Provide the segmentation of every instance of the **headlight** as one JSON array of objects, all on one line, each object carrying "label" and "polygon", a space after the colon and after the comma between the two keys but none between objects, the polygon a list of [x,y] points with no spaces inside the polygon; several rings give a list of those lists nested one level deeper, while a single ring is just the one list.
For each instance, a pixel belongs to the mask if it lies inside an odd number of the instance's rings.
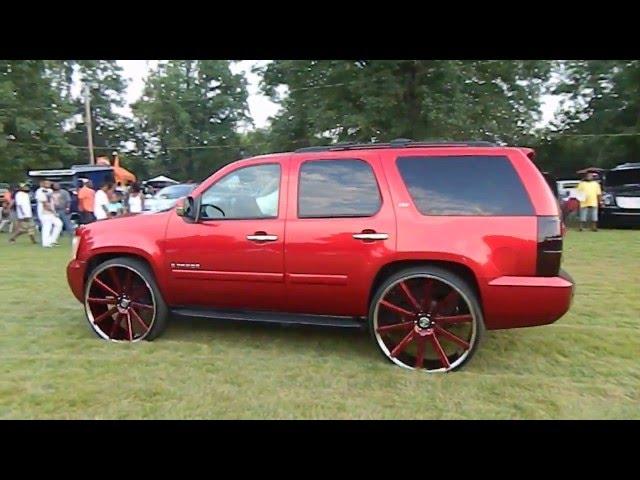
[{"label": "headlight", "polygon": [[79,236],[74,236],[72,240],[72,260],[75,260],[80,243],[81,237]]},{"label": "headlight", "polygon": [[609,193],[605,193],[603,196],[603,203],[608,206],[610,205],[614,205],[614,197],[613,195]]}]

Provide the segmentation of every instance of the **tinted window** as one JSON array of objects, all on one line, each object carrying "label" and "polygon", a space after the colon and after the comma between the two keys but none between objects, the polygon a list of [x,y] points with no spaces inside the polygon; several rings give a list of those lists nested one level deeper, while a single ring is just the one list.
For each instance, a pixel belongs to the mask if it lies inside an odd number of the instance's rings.
[{"label": "tinted window", "polygon": [[532,215],[533,210],[527,194],[517,174],[506,156],[449,156],[447,157],[402,157],[398,159],[397,164],[402,177],[418,210],[424,215],[473,215],[484,216],[488,215],[499,216]]},{"label": "tinted window", "polygon": [[262,164],[240,168],[231,172],[219,180],[202,194],[202,219],[243,219],[276,218],[278,214],[278,210],[280,179],[280,164]]},{"label": "tinted window", "polygon": [[375,175],[369,164],[361,160],[334,160],[308,161],[301,164],[298,198],[298,214],[299,218],[322,217],[349,217],[372,216],[379,210],[381,203],[380,195]]}]

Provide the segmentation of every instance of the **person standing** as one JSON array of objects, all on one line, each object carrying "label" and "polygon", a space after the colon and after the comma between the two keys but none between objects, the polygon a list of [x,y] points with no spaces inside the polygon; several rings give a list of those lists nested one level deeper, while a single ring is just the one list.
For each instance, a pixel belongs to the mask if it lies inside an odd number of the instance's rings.
[{"label": "person standing", "polygon": [[67,190],[60,188],[59,182],[53,183],[53,190],[52,197],[56,215],[60,218],[63,223],[64,231],[67,231],[73,237],[74,228],[70,220],[69,214],[70,216],[71,198],[69,193]]},{"label": "person standing", "polygon": [[6,227],[4,226],[9,226],[9,233],[11,233],[11,229],[12,223],[11,213],[12,199],[10,190],[7,190],[3,195],[3,196],[0,200],[0,232]]},{"label": "person standing", "polygon": [[128,212],[134,214],[142,213],[144,209],[144,197],[139,186],[135,183],[131,188],[128,198],[127,204],[128,208]]},{"label": "person standing", "polygon": [[10,243],[15,243],[17,237],[27,232],[33,244],[37,244],[35,237],[35,225],[33,219],[33,215],[30,196],[29,195],[29,186],[25,183],[21,183],[19,187],[19,191],[16,192],[14,198],[14,202],[16,210],[16,222],[14,234],[12,236],[9,240]]},{"label": "person standing", "polygon": [[86,180],[78,192],[78,209],[80,213],[80,220],[82,224],[88,224],[95,221],[94,210],[95,191],[93,189],[93,185],[91,180]]},{"label": "person standing", "polygon": [[595,175],[592,173],[587,173],[584,180],[579,183],[576,189],[580,196],[580,224],[579,231],[583,231],[584,226],[587,221],[591,222],[591,230],[597,232],[598,208],[602,200],[602,194],[600,185],[595,179]]},{"label": "person standing", "polygon": [[112,193],[113,187],[113,182],[109,181],[104,183],[100,189],[95,193],[94,206],[93,213],[96,220],[102,220],[106,219],[110,217],[110,212],[109,208],[110,204],[110,197]]},{"label": "person standing", "polygon": [[47,179],[40,182],[40,187],[36,192],[37,211],[41,226],[41,234],[42,246],[46,248],[52,247],[58,245],[57,241],[63,226],[62,222],[56,215],[52,199],[52,192],[50,187],[50,183]]}]

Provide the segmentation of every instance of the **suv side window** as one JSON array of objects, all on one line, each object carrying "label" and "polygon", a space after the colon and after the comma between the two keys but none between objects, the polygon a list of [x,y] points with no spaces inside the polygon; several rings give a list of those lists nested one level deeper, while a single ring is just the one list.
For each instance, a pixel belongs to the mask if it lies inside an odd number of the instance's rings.
[{"label": "suv side window", "polygon": [[358,159],[340,159],[338,160],[318,160],[306,161],[301,164],[299,177],[298,200],[298,218],[363,217],[373,216],[379,211],[381,204],[381,197],[376,178],[371,166],[365,161]]},{"label": "suv side window", "polygon": [[422,156],[418,157],[398,157],[397,166],[417,209],[424,215],[493,216],[524,216],[533,215],[534,211],[527,193],[509,159],[505,156]]},{"label": "suv side window", "polygon": [[[202,219],[256,219],[277,218],[278,214],[279,196],[281,170],[279,164],[261,164],[240,168],[229,173],[219,180],[205,191],[202,195],[201,203],[202,207]],[[220,208],[225,215],[215,208],[213,206]]]}]

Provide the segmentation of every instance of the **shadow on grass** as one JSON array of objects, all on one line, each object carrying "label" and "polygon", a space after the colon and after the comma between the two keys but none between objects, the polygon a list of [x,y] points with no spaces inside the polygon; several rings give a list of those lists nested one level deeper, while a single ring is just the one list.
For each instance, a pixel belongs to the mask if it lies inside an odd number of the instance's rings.
[{"label": "shadow on grass", "polygon": [[[307,325],[287,325],[251,322],[194,318],[174,318],[170,320],[167,330],[159,340],[209,345],[221,342],[228,344],[236,344],[240,347],[249,344],[277,344],[285,347],[292,352],[305,351],[312,347],[331,354],[352,356],[356,354],[365,358],[384,361],[367,329],[342,328]],[[463,370],[468,371],[480,371],[494,370],[496,362],[514,363],[521,356],[531,363],[531,353],[527,347],[529,340],[513,331],[487,331],[474,357]]]},{"label": "shadow on grass", "polygon": [[171,317],[167,330],[162,337],[167,339],[200,343],[208,343],[222,337],[226,339],[249,340],[262,340],[268,338],[275,340],[297,342],[316,342],[338,344],[348,342],[366,346],[371,340],[368,331],[364,329],[316,326],[312,325],[285,325],[272,323],[194,318],[185,318]]}]

